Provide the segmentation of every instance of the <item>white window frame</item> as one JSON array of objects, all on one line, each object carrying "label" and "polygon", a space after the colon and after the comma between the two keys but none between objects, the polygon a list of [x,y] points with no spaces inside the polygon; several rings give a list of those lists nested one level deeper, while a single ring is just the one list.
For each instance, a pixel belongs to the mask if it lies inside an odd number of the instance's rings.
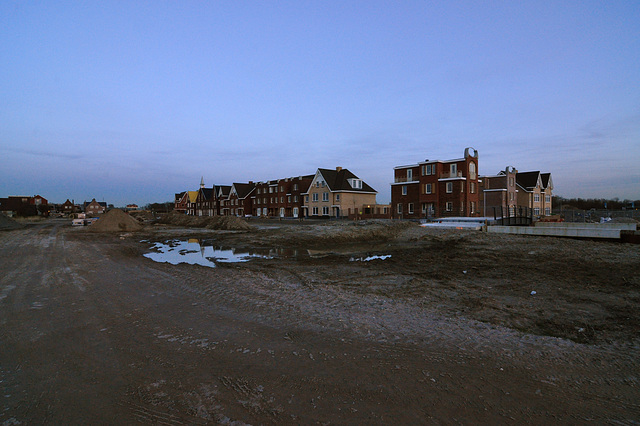
[{"label": "white window frame", "polygon": [[328,202],[329,200],[329,193],[327,192],[323,192],[322,195],[322,201],[324,202]]},{"label": "white window frame", "polygon": [[446,182],[446,193],[453,193],[453,182]]},{"label": "white window frame", "polygon": [[328,216],[329,214],[329,207],[327,206],[323,206],[322,208],[322,212],[323,216]]},{"label": "white window frame", "polygon": [[402,193],[403,197],[405,195],[407,195],[407,187],[408,186],[404,185],[402,187]]},{"label": "white window frame", "polygon": [[453,202],[446,202],[446,211],[448,212],[452,212],[453,210]]},{"label": "white window frame", "polygon": [[413,176],[412,169],[407,169],[407,181],[411,181],[413,180]]},{"label": "white window frame", "polygon": [[425,194],[432,194],[432,191],[433,187],[431,183],[427,183],[426,185],[425,183]]},{"label": "white window frame", "polygon": [[402,203],[398,203],[397,206],[397,212],[398,214],[402,214],[403,212],[403,207]]},{"label": "white window frame", "polygon": [[312,196],[312,201],[314,202],[318,202],[319,196],[318,198],[318,193],[313,193]]},{"label": "white window frame", "polygon": [[413,203],[408,203],[408,214],[413,214],[414,212],[414,207]]},{"label": "white window frame", "polygon": [[457,176],[457,165],[456,163],[452,163],[451,165],[450,163],[450,176],[453,177]]}]

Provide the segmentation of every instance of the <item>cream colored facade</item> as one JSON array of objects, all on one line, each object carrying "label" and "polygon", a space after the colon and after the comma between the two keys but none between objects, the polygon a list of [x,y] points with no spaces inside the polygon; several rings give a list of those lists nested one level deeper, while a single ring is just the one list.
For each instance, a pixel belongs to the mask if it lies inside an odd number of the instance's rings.
[{"label": "cream colored facade", "polygon": [[[306,215],[310,217],[344,217],[362,210],[364,205],[376,205],[376,191],[364,192],[362,180],[354,176],[340,181],[328,183],[320,168],[316,173],[307,193],[305,195],[304,203],[307,210]],[[330,171],[332,175],[341,172],[342,168],[337,168],[336,171]],[[337,175],[340,179],[345,174]],[[335,186],[332,189],[330,185]]]}]

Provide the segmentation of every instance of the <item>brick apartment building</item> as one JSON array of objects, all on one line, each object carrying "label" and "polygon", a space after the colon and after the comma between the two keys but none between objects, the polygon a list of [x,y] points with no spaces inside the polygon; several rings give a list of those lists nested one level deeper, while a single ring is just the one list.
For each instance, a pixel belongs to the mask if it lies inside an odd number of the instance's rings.
[{"label": "brick apartment building", "polygon": [[466,148],[463,158],[447,160],[427,160],[411,165],[394,167],[394,181],[391,185],[391,196],[392,218],[412,219],[432,217],[440,217],[481,216],[478,174],[478,151],[472,148]]}]

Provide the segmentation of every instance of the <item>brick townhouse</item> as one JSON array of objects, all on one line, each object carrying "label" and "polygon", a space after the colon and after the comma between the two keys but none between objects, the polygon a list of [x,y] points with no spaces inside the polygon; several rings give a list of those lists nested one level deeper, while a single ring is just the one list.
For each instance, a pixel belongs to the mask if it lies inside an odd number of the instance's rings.
[{"label": "brick townhouse", "polygon": [[300,218],[305,216],[320,217],[344,217],[352,214],[373,213],[377,206],[376,201],[377,192],[357,176],[348,170],[338,167],[334,170],[328,169],[317,169],[316,174],[285,178],[261,182],[235,183],[231,186],[215,185],[211,188],[206,188],[202,178],[199,191],[185,191],[175,195],[174,210],[191,215],[202,215],[206,216],[221,215]]},{"label": "brick townhouse", "polygon": [[542,173],[538,171],[519,172],[513,167],[509,166],[495,175],[482,176],[480,185],[483,195],[481,199],[483,215],[488,216],[498,215],[505,216],[513,216],[523,210],[527,216],[533,213],[533,216],[550,215],[552,211],[552,200],[553,182],[550,173]]},{"label": "brick townhouse", "polygon": [[396,218],[413,219],[431,217],[439,217],[480,216],[478,169],[478,151],[472,148],[466,148],[463,158],[447,160],[428,160],[410,165],[394,167],[394,181],[391,185],[391,195],[392,217]]},{"label": "brick townhouse", "polygon": [[306,193],[313,178],[313,174],[304,176],[292,177],[256,183],[256,189],[252,196],[252,202],[253,208],[252,213],[255,216],[272,217],[289,217],[298,218],[303,217],[303,208],[304,202],[302,194]]}]

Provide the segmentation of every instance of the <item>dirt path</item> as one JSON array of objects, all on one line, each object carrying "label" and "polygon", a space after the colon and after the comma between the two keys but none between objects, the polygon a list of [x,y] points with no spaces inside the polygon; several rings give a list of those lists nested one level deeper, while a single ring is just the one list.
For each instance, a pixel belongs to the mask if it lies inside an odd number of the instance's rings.
[{"label": "dirt path", "polygon": [[[124,235],[92,234],[53,220],[0,234],[0,423],[5,424],[122,424],[137,422],[165,424],[276,424],[557,423],[607,422],[629,424],[640,420],[640,388],[637,344],[632,338],[587,345],[571,340],[520,332],[509,326],[509,312],[519,312],[525,303],[515,290],[497,289],[507,299],[460,305],[448,300],[478,298],[478,291],[497,275],[509,272],[524,280],[529,272],[503,271],[483,272],[481,251],[472,257],[476,260],[460,280],[466,288],[475,283],[476,293],[452,287],[444,266],[426,266],[430,245],[412,236],[397,246],[387,245],[394,261],[350,262],[348,255],[332,255],[322,258],[268,259],[215,268],[157,263],[140,256],[149,246],[139,241],[159,233]],[[222,240],[270,243],[283,236],[216,234]],[[457,252],[439,248],[455,271],[461,266]],[[565,299],[556,309],[573,316],[574,305]],[[619,269],[634,284],[638,278],[630,270],[622,263]],[[422,248],[418,254],[403,256],[410,244]],[[524,319],[522,330],[544,315]],[[498,304],[512,304],[505,314]],[[533,282],[542,283],[544,276],[533,276]],[[610,298],[620,297],[607,286]],[[627,333],[634,330],[621,322]],[[440,279],[424,278],[435,273]]]}]

